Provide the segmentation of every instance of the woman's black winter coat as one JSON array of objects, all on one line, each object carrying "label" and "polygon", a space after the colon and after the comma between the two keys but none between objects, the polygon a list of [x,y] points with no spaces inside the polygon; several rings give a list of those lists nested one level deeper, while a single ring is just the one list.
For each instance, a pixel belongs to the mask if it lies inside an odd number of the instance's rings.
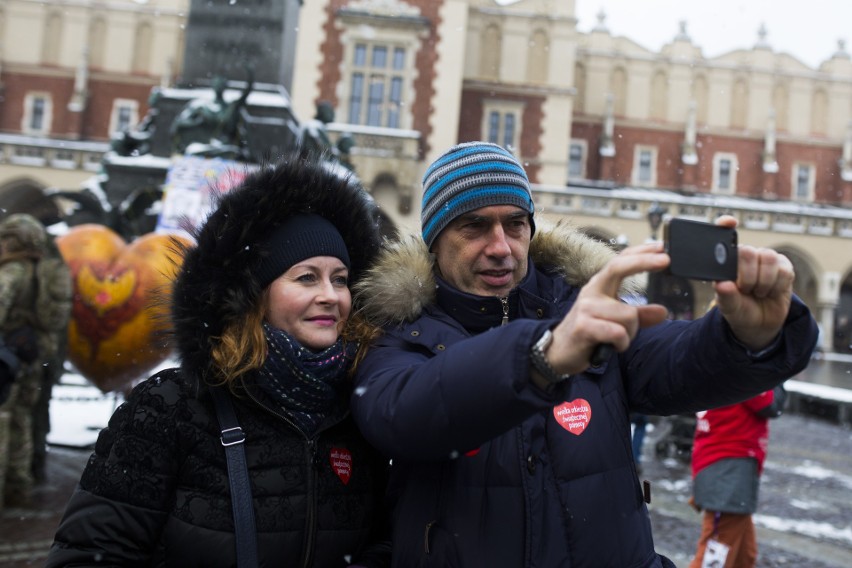
[{"label": "woman's black winter coat", "polygon": [[[173,321],[181,368],[163,371],[138,385],[111,418],[99,439],[59,527],[46,566],[236,566],[234,526],[225,454],[208,384],[212,375],[211,344],[229,321],[241,321],[261,291],[252,271],[267,252],[258,244],[269,231],[292,214],[311,211],[334,222],[348,246],[352,265],[350,275],[355,281],[380,244],[376,208],[358,185],[333,171],[309,166],[299,159],[281,165],[248,177],[243,190],[226,194],[197,237],[198,246],[188,250],[173,292]],[[361,437],[344,403],[340,415],[326,419],[318,434],[308,437],[292,425],[249,375],[238,387],[232,398],[240,425],[246,433],[245,449],[254,505],[260,566],[344,567],[356,563],[373,568],[389,565],[382,501],[388,465]]]}]

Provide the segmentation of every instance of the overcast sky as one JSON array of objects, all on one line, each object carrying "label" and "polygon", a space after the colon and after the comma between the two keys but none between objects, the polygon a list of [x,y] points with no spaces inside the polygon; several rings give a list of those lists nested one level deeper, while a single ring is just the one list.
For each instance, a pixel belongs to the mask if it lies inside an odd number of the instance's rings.
[{"label": "overcast sky", "polygon": [[766,25],[768,42],[773,51],[789,53],[804,63],[814,68],[837,52],[837,39],[845,40],[847,53],[852,52],[852,0],[574,0],[579,31],[587,32],[597,24],[596,16],[602,7],[607,15],[606,24],[612,34],[626,36],[647,48],[656,50],[673,39],[678,32],[681,19],[687,21],[687,32],[695,45],[700,46],[705,57],[714,57],[735,49],[752,48],[757,41],[759,28],[762,22]]}]

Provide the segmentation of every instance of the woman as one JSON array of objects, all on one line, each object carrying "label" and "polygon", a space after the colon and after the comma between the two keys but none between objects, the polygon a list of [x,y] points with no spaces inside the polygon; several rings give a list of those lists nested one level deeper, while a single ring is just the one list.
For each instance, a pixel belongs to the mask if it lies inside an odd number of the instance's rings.
[{"label": "woman", "polygon": [[380,244],[377,209],[358,184],[317,163],[294,158],[251,175],[226,195],[196,235],[197,246],[188,250],[173,290],[172,311],[181,368],[164,371],[137,386],[101,435],[58,529],[46,566],[97,564],[131,566],[232,566],[236,564],[235,524],[222,434],[211,393],[225,393],[245,434],[245,451],[255,520],[258,566],[387,566],[389,546],[376,537],[384,534],[382,499],[387,465],[363,440],[349,416],[350,383],[346,372],[358,346],[340,336],[352,308],[348,285],[359,277]]}]

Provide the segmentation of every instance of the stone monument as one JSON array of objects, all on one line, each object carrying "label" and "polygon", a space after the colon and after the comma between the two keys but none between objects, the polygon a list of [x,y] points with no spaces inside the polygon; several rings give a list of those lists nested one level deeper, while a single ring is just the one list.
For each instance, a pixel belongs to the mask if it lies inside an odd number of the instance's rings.
[{"label": "stone monument", "polygon": [[[175,157],[185,155],[217,157],[251,163],[275,159],[298,145],[304,129],[292,112],[288,91],[291,81],[301,0],[192,0],[187,24],[183,74],[174,87],[154,88],[149,99],[149,110],[140,124],[116,136],[102,162],[103,173],[89,182],[83,193],[62,190],[57,196],[78,202],[75,216],[88,222],[100,216],[102,221],[128,239],[153,229],[156,224],[157,202],[161,197],[167,173]],[[69,224],[76,224],[76,218],[68,218]]]},{"label": "stone monument", "polygon": [[302,0],[191,0],[186,33],[183,79],[179,82],[180,86],[189,87],[209,85],[215,76],[234,78],[243,76],[247,65],[253,65],[256,82],[282,86],[289,91],[291,87],[299,13]]}]

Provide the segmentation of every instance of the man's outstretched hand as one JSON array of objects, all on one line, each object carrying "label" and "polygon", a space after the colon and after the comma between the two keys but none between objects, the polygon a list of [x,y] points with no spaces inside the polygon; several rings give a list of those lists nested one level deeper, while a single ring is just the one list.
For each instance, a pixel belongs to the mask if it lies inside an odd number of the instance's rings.
[{"label": "man's outstretched hand", "polygon": [[661,243],[649,243],[627,248],[611,260],[583,286],[574,305],[565,317],[553,330],[553,340],[546,353],[549,362],[556,372],[563,374],[581,372],[589,367],[592,355],[597,345],[610,344],[619,352],[626,350],[639,329],[658,324],[666,318],[666,307],[659,305],[634,306],[619,300],[618,293],[623,280],[638,273],[665,269],[669,264],[669,256],[665,254]]},{"label": "man's outstretched hand", "polygon": [[[787,257],[771,249],[740,245],[738,249],[738,274],[737,281],[714,282],[717,306],[730,326],[735,337],[752,351],[758,351],[768,346],[780,332],[790,309],[795,273],[791,262]],[[736,228],[736,218],[722,215],[715,224]]]}]

